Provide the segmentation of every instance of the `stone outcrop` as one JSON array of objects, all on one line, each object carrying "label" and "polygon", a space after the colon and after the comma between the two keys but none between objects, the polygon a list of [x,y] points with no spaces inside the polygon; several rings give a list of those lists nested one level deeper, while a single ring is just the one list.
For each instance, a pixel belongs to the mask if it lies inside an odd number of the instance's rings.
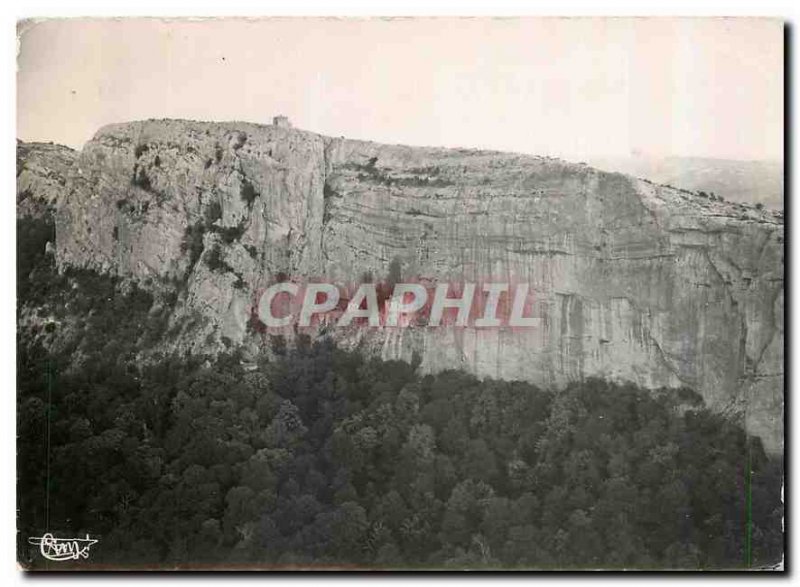
[{"label": "stone outcrop", "polygon": [[78,155],[76,151],[64,146],[47,143],[26,143],[17,141],[17,213],[18,217],[40,217],[54,214],[58,198],[64,193],[68,177]]},{"label": "stone outcrop", "polygon": [[342,344],[360,344],[385,357],[409,358],[419,352],[424,370],[460,367],[482,376],[523,379],[554,387],[578,378],[595,375],[649,386],[689,386],[699,391],[714,409],[740,415],[771,452],[783,450],[783,214],[702,197],[693,193],[550,158],[474,150],[406,147],[328,137],[268,124],[150,121],[106,126],[83,148],[71,170],[58,204],[56,252],[59,266],[85,266],[135,279],[156,291],[179,288],[181,295],[173,318],[174,348],[209,351],[231,343],[255,350],[260,336],[248,328],[256,293],[281,274],[353,281],[367,273],[383,278],[394,260],[404,275],[444,281],[523,281],[531,284],[539,329],[356,329],[335,333]]}]

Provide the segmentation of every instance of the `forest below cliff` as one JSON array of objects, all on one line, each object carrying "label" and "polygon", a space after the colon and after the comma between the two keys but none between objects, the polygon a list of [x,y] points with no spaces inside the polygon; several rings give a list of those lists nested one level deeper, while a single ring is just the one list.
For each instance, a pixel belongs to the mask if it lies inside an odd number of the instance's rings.
[{"label": "forest below cliff", "polygon": [[114,278],[84,270],[57,271],[44,246],[53,233],[46,221],[18,220],[18,499],[19,561],[36,569],[45,563],[26,539],[50,531],[57,535],[90,535],[99,540],[86,564],[148,568],[205,565],[268,568],[745,568],[778,562],[783,551],[782,462],[766,456],[759,441],[736,424],[706,409],[701,398],[689,389],[654,391],[589,378],[555,391],[516,381],[482,380],[455,370],[425,376],[411,363],[381,360],[339,348],[329,341],[265,339],[272,352],[251,363],[233,349],[221,356],[164,356],[141,362],[139,353],[164,336],[170,302]]}]

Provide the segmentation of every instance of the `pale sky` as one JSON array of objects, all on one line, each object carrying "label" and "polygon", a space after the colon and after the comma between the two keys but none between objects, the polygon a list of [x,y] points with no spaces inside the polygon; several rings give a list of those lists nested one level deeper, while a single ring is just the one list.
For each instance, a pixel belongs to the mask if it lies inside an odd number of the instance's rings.
[{"label": "pale sky", "polygon": [[19,24],[17,138],[29,141],[52,141],[78,148],[107,123],[154,118],[270,122],[273,114],[286,113],[297,127],[324,134],[392,143],[488,148],[577,159],[634,154],[782,160],[783,145],[783,23],[768,19],[535,19],[444,18],[397,19],[221,19],[217,20],[53,20]]}]

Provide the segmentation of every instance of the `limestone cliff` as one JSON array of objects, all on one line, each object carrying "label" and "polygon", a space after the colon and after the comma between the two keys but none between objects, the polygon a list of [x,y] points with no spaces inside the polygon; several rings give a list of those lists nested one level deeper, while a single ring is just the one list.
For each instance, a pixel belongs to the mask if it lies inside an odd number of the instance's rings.
[{"label": "limestone cliff", "polygon": [[471,150],[393,146],[323,136],[290,128],[242,123],[147,121],[103,127],[83,149],[70,172],[56,214],[58,264],[84,266],[133,278],[156,290],[179,289],[181,293],[173,319],[174,347],[193,350],[222,348],[222,340],[255,348],[258,337],[247,329],[255,293],[282,273],[353,281],[366,273],[384,277],[392,260],[400,261],[404,275],[441,280],[517,280],[531,283],[541,327],[524,331],[457,329],[357,330],[337,334],[343,344],[361,343],[386,357],[410,358],[414,350],[422,354],[424,370],[462,367],[481,376],[524,379],[556,387],[574,378],[596,375],[653,387],[686,385],[698,390],[714,408],[744,416],[749,431],[762,437],[769,451],[782,451],[783,367],[783,215],[544,157]]}]

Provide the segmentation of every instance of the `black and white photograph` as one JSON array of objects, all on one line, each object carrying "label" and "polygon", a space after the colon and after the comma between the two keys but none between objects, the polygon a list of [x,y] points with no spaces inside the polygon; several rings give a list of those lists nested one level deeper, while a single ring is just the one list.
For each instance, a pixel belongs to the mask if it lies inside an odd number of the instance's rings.
[{"label": "black and white photograph", "polygon": [[198,18],[20,17],[16,22],[16,466],[16,559],[20,575],[44,571],[785,571],[785,523],[784,148],[787,22],[782,17],[281,16]]}]

